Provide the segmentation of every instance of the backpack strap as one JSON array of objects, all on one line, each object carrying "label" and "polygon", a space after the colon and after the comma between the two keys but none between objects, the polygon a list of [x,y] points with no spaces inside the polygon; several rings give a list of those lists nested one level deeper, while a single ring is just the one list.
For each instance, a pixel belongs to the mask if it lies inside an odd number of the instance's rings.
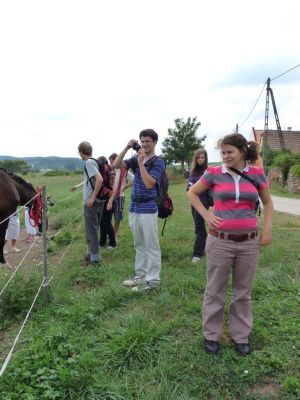
[{"label": "backpack strap", "polygon": [[[87,171],[86,165],[84,166],[84,170],[87,176],[91,186],[94,192],[95,187],[94,183],[92,179],[93,178],[90,178],[88,173]],[[94,160],[97,164],[99,174],[100,173],[99,169],[99,165],[97,160],[95,158],[91,157],[88,159]],[[100,187],[99,191],[99,193],[101,189]]]},{"label": "backpack strap", "polygon": [[[149,171],[150,171],[155,161],[160,158],[161,157],[159,157],[155,155],[152,159],[150,165],[149,163],[150,168]],[[156,181],[155,185],[157,193],[157,196],[158,200],[160,196],[159,192],[159,188],[160,184],[157,182]],[[164,172],[166,169],[166,164],[165,167]]]},{"label": "backpack strap", "polygon": [[[86,164],[84,167],[84,170],[87,176],[91,186],[94,192],[95,187],[94,183],[91,178],[90,178],[88,173],[87,171]],[[90,158],[88,159],[92,159],[96,161],[94,158]]]},{"label": "backpack strap", "polygon": [[[242,177],[249,181],[257,190],[258,192],[259,190],[259,185],[251,178],[242,172],[237,169],[233,168],[228,168],[231,170]],[[256,211],[258,211],[258,214],[260,217],[261,213],[261,208],[259,200],[259,198],[256,202]]]},{"label": "backpack strap", "polygon": [[228,168],[232,171],[249,181],[254,186],[257,190],[259,189],[259,185],[251,178],[242,172],[237,169],[233,168]]}]

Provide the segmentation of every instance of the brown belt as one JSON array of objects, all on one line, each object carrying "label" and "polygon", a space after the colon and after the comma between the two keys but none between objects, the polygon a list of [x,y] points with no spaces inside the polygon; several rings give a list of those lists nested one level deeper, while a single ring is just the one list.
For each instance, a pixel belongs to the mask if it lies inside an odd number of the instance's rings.
[{"label": "brown belt", "polygon": [[253,231],[248,233],[239,235],[227,233],[210,229],[209,232],[209,234],[220,239],[229,240],[231,240],[236,242],[240,242],[248,240],[253,239],[258,236],[258,232],[257,231]]}]

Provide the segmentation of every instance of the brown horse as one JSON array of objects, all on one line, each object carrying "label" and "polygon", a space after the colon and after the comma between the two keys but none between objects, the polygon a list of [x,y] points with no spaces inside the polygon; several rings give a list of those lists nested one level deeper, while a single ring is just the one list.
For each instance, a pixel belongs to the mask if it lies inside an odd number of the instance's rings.
[{"label": "brown horse", "polygon": [[3,255],[3,249],[5,242],[5,235],[9,220],[10,219],[5,219],[13,214],[16,210],[18,205],[24,205],[29,202],[28,207],[31,207],[30,201],[37,193],[32,184],[26,181],[17,175],[0,169],[0,263],[5,264],[6,263],[5,259]]}]

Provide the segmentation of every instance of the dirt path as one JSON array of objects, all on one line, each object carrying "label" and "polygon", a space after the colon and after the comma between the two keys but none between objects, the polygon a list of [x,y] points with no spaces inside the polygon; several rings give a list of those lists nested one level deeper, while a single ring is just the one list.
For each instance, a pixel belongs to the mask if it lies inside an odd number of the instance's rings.
[{"label": "dirt path", "polygon": [[298,199],[284,198],[286,197],[271,196],[273,201],[275,211],[285,212],[286,213],[296,215],[300,215],[300,200]]},{"label": "dirt path", "polygon": [[[21,261],[32,244],[33,243],[25,243],[26,231],[25,229],[21,229],[19,239],[17,243],[16,247],[22,251],[19,253],[10,253],[11,247],[11,242],[6,244],[5,248],[9,253],[4,255],[7,262],[10,266],[14,267],[18,266]],[[35,266],[39,264],[43,260],[42,253],[42,241],[40,237],[37,237],[36,241],[30,251],[27,255],[22,264],[22,266]],[[5,265],[0,268],[8,268]]]}]

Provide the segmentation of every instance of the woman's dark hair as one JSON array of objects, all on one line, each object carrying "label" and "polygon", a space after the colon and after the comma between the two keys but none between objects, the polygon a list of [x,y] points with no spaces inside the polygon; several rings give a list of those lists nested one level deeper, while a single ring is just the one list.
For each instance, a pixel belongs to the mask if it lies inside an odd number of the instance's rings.
[{"label": "woman's dark hair", "polygon": [[103,165],[108,165],[108,161],[106,157],[104,156],[100,156],[99,158],[98,156],[98,161]]},{"label": "woman's dark hair", "polygon": [[[190,171],[191,175],[200,176],[202,175],[207,168],[208,164],[208,157],[207,152],[204,148],[200,148],[196,150],[193,157],[191,169]],[[203,164],[202,165],[198,165],[197,159],[200,154],[204,154],[205,158],[205,160]]]},{"label": "woman's dark hair", "polygon": [[152,129],[145,129],[140,132],[139,136],[140,140],[142,137],[149,137],[155,142],[159,141],[158,140],[158,134]]},{"label": "woman's dark hair", "polygon": [[222,145],[231,145],[239,149],[239,151],[245,154],[245,160],[254,163],[259,157],[257,144],[253,141],[247,141],[247,140],[242,134],[238,133],[235,133],[227,135],[222,139],[219,139],[218,146],[220,149]]}]

